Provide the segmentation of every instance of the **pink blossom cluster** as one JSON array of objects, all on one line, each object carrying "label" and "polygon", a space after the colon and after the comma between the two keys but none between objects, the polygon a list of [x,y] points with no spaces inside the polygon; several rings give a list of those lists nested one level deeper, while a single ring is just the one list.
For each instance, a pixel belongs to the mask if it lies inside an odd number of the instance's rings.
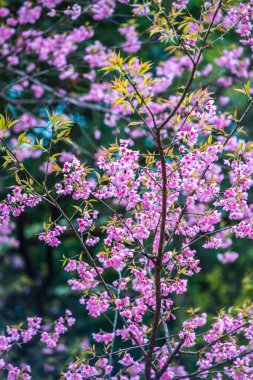
[{"label": "pink blossom cluster", "polygon": [[92,0],[92,3],[91,10],[93,17],[94,20],[102,20],[112,15],[114,11],[115,5],[115,0]]},{"label": "pink blossom cluster", "polygon": [[76,379],[77,380],[88,379],[93,377],[96,376],[96,378],[101,379],[105,376],[109,375],[112,371],[112,366],[108,364],[108,360],[109,359],[105,358],[104,359],[100,359],[96,362],[94,366],[92,366],[88,364],[81,364],[81,367],[74,363],[71,363],[68,371],[64,373],[64,378],[67,380],[72,380]]},{"label": "pink blossom cluster", "polygon": [[122,46],[122,49],[127,52],[132,53],[138,52],[137,51],[141,48],[140,43],[138,39],[138,35],[136,31],[135,32],[135,27],[132,25],[128,26],[127,26],[119,28],[119,32],[125,37],[126,41]]},{"label": "pink blossom cluster", "polygon": [[10,380],[22,379],[23,380],[29,380],[31,379],[31,375],[29,373],[31,372],[31,368],[29,365],[25,365],[20,368],[12,365],[13,364],[10,364],[6,365],[5,361],[2,359],[0,359],[0,370],[5,369],[7,370],[7,379]]},{"label": "pink blossom cluster", "polygon": [[[155,308],[155,289],[150,272],[155,266],[155,258],[146,252],[144,243],[153,233],[154,239],[152,253],[158,250],[162,201],[161,193],[162,169],[161,163],[158,159],[152,166],[143,169],[140,163],[140,152],[130,149],[128,140],[120,140],[119,144],[115,144],[98,155],[97,162],[99,168],[105,175],[99,176],[96,184],[88,177],[92,171],[75,158],[71,161],[65,161],[62,166],[61,177],[55,187],[57,193],[71,196],[73,201],[81,199],[88,204],[76,219],[76,231],[81,235],[85,232],[90,233],[99,219],[99,214],[95,207],[88,207],[89,201],[93,196],[104,201],[120,199],[121,205],[126,211],[125,217],[116,213],[108,220],[103,231],[104,251],[97,253],[97,257],[102,266],[95,269],[81,260],[70,259],[64,268],[68,272],[75,272],[77,276],[67,281],[73,290],[87,292],[80,297],[80,303],[84,305],[89,315],[96,318],[108,312],[112,303],[111,295],[107,291],[99,292],[100,276],[108,269],[113,268],[118,274],[130,266],[126,276],[112,282],[112,287],[120,289],[120,296],[115,301],[116,309],[126,325],[112,332],[94,333],[94,340],[103,344],[114,339],[129,340],[133,343],[144,344],[148,341],[148,326],[146,322],[146,314]],[[251,159],[251,152],[244,147],[240,162],[230,159],[226,159],[231,186],[221,193],[224,178],[217,169],[216,164],[223,149],[222,141],[209,145],[203,150],[194,145],[194,150],[187,148],[187,133],[181,140],[186,147],[181,159],[180,171],[174,171],[171,163],[166,163],[168,196],[167,201],[168,213],[166,217],[166,228],[169,237],[171,231],[182,237],[183,243],[179,251],[166,249],[162,262],[168,273],[175,273],[172,280],[165,277],[161,279],[161,292],[163,299],[163,306],[167,322],[175,318],[173,294],[181,295],[187,291],[187,277],[200,272],[200,261],[195,250],[190,248],[190,244],[202,234],[206,235],[205,248],[220,247],[227,249],[231,242],[226,236],[226,232],[215,232],[222,219],[222,210],[228,211],[228,216],[235,225],[229,229],[239,237],[252,237],[251,208],[245,195],[252,185],[248,179],[249,167],[246,163]],[[183,328],[178,334],[178,344],[187,347],[195,346],[196,330],[206,324],[206,315],[202,314],[183,323]],[[60,244],[59,237],[66,228],[55,224],[53,228],[40,235],[39,239],[53,246]],[[50,347],[57,344],[60,333],[65,332],[66,327],[61,318],[54,333],[43,332],[42,340]],[[220,353],[230,350],[230,354],[221,354],[221,361],[233,358],[236,353],[234,341],[228,341],[224,347],[219,345],[215,346]],[[181,208],[174,206],[181,194],[187,198],[186,215],[180,216]],[[18,187],[11,195],[7,195],[8,205],[23,199]],[[81,376],[86,376],[90,373],[100,374],[102,370],[96,366],[87,366]],[[237,257],[225,253],[217,257],[224,263],[234,261]],[[165,351],[157,347],[158,359],[163,366]],[[132,370],[142,374],[144,367],[134,364]],[[135,293],[134,300],[127,296],[130,286]],[[234,219],[234,209],[244,208]],[[216,242],[209,239],[209,234],[214,232]],[[205,337],[209,344],[214,338],[208,338],[212,330]],[[207,359],[211,367],[214,355]],[[130,246],[134,244],[138,246],[134,251]],[[73,371],[69,369],[68,376],[72,376]],[[204,368],[200,360],[199,367]]]},{"label": "pink blossom cluster", "polygon": [[52,247],[55,247],[59,245],[60,244],[60,240],[57,237],[64,233],[67,227],[66,226],[54,225],[53,229],[49,230],[46,231],[46,232],[39,234],[38,239],[41,241],[43,241],[48,245]]},{"label": "pink blossom cluster", "polygon": [[[0,335],[0,351],[2,354],[11,350],[12,347],[16,344],[25,344],[30,342],[35,336],[40,335],[40,341],[46,344],[47,347],[55,347],[60,343],[58,343],[61,335],[67,332],[68,328],[75,324],[75,318],[73,318],[71,310],[66,310],[65,316],[58,319],[55,323],[53,332],[42,331],[50,329],[50,325],[42,325],[42,317],[27,317],[27,330],[20,327],[16,327],[7,326],[6,331]],[[10,363],[7,363],[4,359],[0,359],[0,371],[7,372],[7,379],[10,380],[22,379],[23,380],[28,380],[32,379],[28,372],[30,373],[31,369],[29,365],[23,365],[19,368],[14,366]]]},{"label": "pink blossom cluster", "polygon": [[[75,278],[68,280],[68,284],[70,285],[72,290],[79,291],[84,291],[91,288],[95,288],[99,283],[96,278],[97,274],[95,270],[86,263],[84,262],[79,262],[73,259],[68,262],[68,263],[65,267],[65,271],[69,272],[72,271],[77,271],[78,277],[79,278]],[[103,269],[99,267],[99,273],[101,274],[103,273]]]},{"label": "pink blossom cluster", "polygon": [[56,347],[59,341],[61,335],[67,332],[68,328],[68,326],[73,326],[75,323],[75,317],[74,319],[70,310],[66,310],[66,314],[65,317],[61,317],[56,321],[53,332],[48,333],[47,331],[42,332],[40,340],[41,342],[46,344],[46,346],[50,348],[55,347]]},{"label": "pink blossom cluster", "polygon": [[72,194],[73,199],[77,200],[80,199],[87,199],[94,188],[94,182],[87,180],[87,172],[83,166],[77,158],[72,161],[66,161],[63,166],[64,179],[61,184],[59,181],[55,186],[57,194],[61,194],[66,195]]},{"label": "pink blossom cluster", "polygon": [[186,347],[191,347],[195,345],[196,336],[194,330],[206,324],[206,317],[207,317],[205,313],[202,314],[192,319],[193,320],[183,322],[183,329],[178,335],[181,340],[183,340],[183,346]]},{"label": "pink blossom cluster", "polygon": [[[251,313],[249,313],[245,319],[241,313],[234,317],[226,315],[220,316],[213,325],[208,333],[203,338],[208,343],[207,347],[210,346],[211,350],[204,354],[203,358],[199,359],[198,363],[201,369],[205,370],[214,363],[218,364],[228,360],[233,362],[233,366],[225,368],[225,372],[228,377],[237,379],[244,378],[250,378],[252,374],[252,365],[251,367],[252,351],[245,345],[239,345],[236,336],[238,336],[244,331],[243,327],[247,326],[244,333],[245,339],[251,340],[251,335],[250,331],[252,330]],[[220,341],[219,337],[223,337],[224,335],[225,339]]]},{"label": "pink blossom cluster", "polygon": [[69,6],[64,12],[65,15],[70,16],[73,21],[78,19],[81,14],[81,12],[82,10],[80,5],[79,4],[75,4],[71,7]]},{"label": "pink blossom cluster", "polygon": [[0,204],[0,225],[8,225],[10,221],[10,216],[12,215],[15,217],[19,216],[25,209],[25,207],[34,207],[40,203],[42,198],[31,193],[22,192],[22,189],[19,187],[15,187],[12,191],[12,193],[8,194],[5,201]]}]

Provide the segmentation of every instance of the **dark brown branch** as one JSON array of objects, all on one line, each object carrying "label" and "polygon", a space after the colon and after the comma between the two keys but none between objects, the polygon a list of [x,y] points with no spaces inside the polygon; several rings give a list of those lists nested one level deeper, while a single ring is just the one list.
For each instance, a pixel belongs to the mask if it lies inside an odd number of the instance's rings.
[{"label": "dark brown branch", "polygon": [[157,137],[157,144],[160,156],[161,163],[162,177],[162,204],[161,221],[159,241],[158,248],[156,265],[155,282],[155,299],[156,301],[154,318],[151,332],[149,348],[148,349],[145,366],[145,376],[146,380],[150,380],[151,372],[152,356],[155,344],[156,336],[159,324],[160,318],[162,297],[161,290],[161,276],[163,253],[163,247],[165,235],[166,220],[167,208],[167,182],[166,165],[166,161],[164,155],[160,132],[161,131],[157,130],[156,139]]},{"label": "dark brown branch", "polygon": [[176,357],[180,350],[184,342],[184,340],[181,340],[178,344],[177,346],[171,355],[170,355],[165,363],[157,375],[156,374],[155,380],[159,380],[161,376],[162,376],[173,360]]}]

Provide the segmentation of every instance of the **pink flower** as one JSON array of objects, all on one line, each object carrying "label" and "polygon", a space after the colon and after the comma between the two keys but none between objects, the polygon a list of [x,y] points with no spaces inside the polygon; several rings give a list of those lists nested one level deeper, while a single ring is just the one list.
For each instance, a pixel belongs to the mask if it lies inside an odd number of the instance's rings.
[{"label": "pink flower", "polygon": [[235,262],[239,256],[240,255],[236,252],[227,252],[223,254],[218,254],[217,257],[220,262],[224,264],[231,263]]}]

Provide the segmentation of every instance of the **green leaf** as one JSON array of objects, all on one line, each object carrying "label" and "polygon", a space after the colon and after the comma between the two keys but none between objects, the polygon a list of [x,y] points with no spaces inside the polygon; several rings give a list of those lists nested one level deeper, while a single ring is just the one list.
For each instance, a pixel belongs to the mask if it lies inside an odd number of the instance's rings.
[{"label": "green leaf", "polygon": [[0,130],[4,130],[6,126],[6,122],[4,117],[1,113],[0,116]]}]

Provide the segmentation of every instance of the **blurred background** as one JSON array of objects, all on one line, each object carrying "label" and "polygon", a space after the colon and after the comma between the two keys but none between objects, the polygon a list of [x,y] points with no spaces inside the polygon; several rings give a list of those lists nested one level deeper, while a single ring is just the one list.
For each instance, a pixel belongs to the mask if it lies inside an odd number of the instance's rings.
[{"label": "blurred background", "polygon": [[[20,26],[21,30],[29,30],[33,28],[46,32],[49,37],[58,34],[68,33],[73,29],[89,23],[94,29],[94,36],[78,45],[78,49],[68,55],[68,63],[72,64],[80,76],[76,79],[70,78],[60,79],[58,70],[46,61],[37,61],[37,54],[18,52],[19,64],[8,69],[7,57],[0,57],[0,112],[21,119],[19,131],[29,129],[29,137],[43,139],[46,147],[51,137],[47,124],[46,110],[66,115],[75,122],[71,135],[74,145],[62,143],[58,148],[63,156],[74,155],[89,165],[94,167],[94,156],[102,145],[107,146],[115,141],[116,136],[129,137],[126,120],[120,119],[116,121],[116,126],[109,125],[105,111],[108,107],[105,99],[92,103],[95,107],[85,107],[82,101],[74,101],[89,93],[93,82],[102,83],[105,79],[98,66],[93,68],[81,58],[86,48],[98,40],[107,48],[120,48],[124,41],[124,37],[118,33],[119,27],[126,22],[137,26],[141,47],[136,54],[144,60],[154,62],[154,66],[161,61],[166,61],[168,56],[164,49],[164,45],[155,38],[148,39],[149,22],[146,17],[134,17],[130,10],[122,4],[118,4],[114,14],[103,20],[94,20],[89,12],[85,12],[74,22],[62,13],[57,19],[48,17],[45,9],[35,25],[28,24]],[[38,315],[49,321],[54,320],[64,313],[67,308],[72,311],[77,323],[61,340],[62,344],[56,349],[38,349],[39,343],[36,339],[29,344],[15,349],[11,354],[11,359],[19,363],[30,363],[33,369],[33,379],[59,379],[59,372],[76,354],[85,357],[86,346],[90,341],[90,332],[102,328],[108,320],[89,318],[83,306],[78,303],[79,295],[70,290],[67,281],[71,276],[63,270],[63,253],[67,258],[80,254],[80,247],[71,234],[65,234],[59,247],[47,247],[35,236],[43,230],[43,220],[58,218],[55,210],[44,203],[37,207],[29,210],[13,221],[12,230],[0,230],[0,328],[19,323],[29,316]],[[203,271],[189,279],[190,292],[178,297],[175,302],[179,309],[177,318],[182,319],[186,309],[192,307],[215,316],[216,311],[234,304],[240,305],[243,301],[252,297],[253,283],[253,244],[245,239],[234,242],[231,250],[240,253],[237,262],[224,265],[217,260],[217,250],[203,250],[200,244],[196,246]],[[224,75],[232,78],[236,88],[245,82],[244,78],[230,72],[226,74],[226,68],[215,65],[215,59],[221,55],[224,50],[236,48],[238,39],[236,34],[230,33],[214,47],[206,52],[200,66],[200,72],[208,63],[216,68],[205,77],[197,77],[193,87],[201,84],[203,88],[207,86],[211,92],[215,91],[215,103],[219,109],[233,113],[236,106],[239,114],[245,109],[246,101],[243,96],[221,85],[217,86],[217,80]],[[24,151],[19,154],[39,180],[43,179],[43,156],[31,156]],[[27,66],[35,62],[37,79],[45,86],[43,96],[37,99],[31,87],[33,74],[26,73]],[[0,169],[0,195],[3,200],[14,180],[8,171]],[[151,151],[154,147],[152,140],[147,136],[140,135],[134,139],[134,149],[145,149]],[[185,69],[180,76],[174,80],[164,97],[172,95],[185,82],[189,72]],[[22,1],[0,1],[0,6],[8,7],[13,14],[22,6]],[[247,139],[253,138],[252,123],[252,113],[248,113],[244,123],[248,134]],[[189,2],[189,8],[193,15],[199,16],[201,1],[194,1]],[[251,52],[245,48],[244,59],[248,60],[248,71],[251,66]],[[229,97],[229,102],[225,107],[219,100],[220,96]],[[67,211],[71,207],[67,200],[62,200],[61,206]],[[63,1],[58,8],[63,10],[73,2]],[[17,128],[10,137],[13,145],[19,132]],[[53,92],[64,90],[62,98]],[[50,174],[48,179],[49,187],[53,185]],[[94,79],[87,79],[86,75],[95,75]],[[101,208],[106,218],[108,211]],[[103,248],[98,245],[94,248],[98,251]],[[18,36],[13,36],[14,45]],[[38,3],[33,0],[34,7]]]}]

